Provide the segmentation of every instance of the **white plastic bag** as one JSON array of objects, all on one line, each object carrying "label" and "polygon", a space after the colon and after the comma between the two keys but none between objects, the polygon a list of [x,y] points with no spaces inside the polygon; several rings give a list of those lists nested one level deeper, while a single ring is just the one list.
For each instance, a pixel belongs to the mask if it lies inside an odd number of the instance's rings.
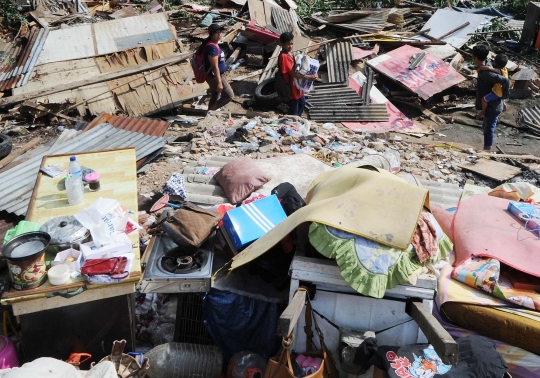
[{"label": "white plastic bag", "polygon": [[129,213],[117,200],[104,198],[101,197],[92,204],[75,215],[75,218],[86,228],[90,231],[94,244],[99,247],[114,243],[116,231],[124,232],[129,217]]}]

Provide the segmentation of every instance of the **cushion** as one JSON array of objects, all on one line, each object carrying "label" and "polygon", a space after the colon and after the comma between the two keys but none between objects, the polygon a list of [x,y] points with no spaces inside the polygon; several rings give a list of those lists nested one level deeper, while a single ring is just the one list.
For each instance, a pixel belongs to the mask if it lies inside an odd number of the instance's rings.
[{"label": "cushion", "polygon": [[264,173],[249,156],[244,156],[225,165],[214,177],[224,191],[231,204],[236,204],[244,200],[253,192],[272,179],[271,177]]}]

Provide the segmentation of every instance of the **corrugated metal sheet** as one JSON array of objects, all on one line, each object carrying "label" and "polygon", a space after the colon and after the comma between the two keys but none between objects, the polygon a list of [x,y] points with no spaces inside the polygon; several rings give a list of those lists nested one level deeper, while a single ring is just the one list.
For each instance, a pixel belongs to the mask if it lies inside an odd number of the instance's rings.
[{"label": "corrugated metal sheet", "polygon": [[540,135],[540,108],[537,106],[533,106],[535,107],[521,109],[518,114],[518,124],[527,128],[535,134]]},{"label": "corrugated metal sheet", "polygon": [[327,56],[328,78],[330,83],[343,83],[348,80],[349,74],[349,67],[352,61],[352,56],[351,43],[347,41],[342,42],[332,43],[326,46],[327,50]]},{"label": "corrugated metal sheet", "polygon": [[25,215],[29,203],[42,159],[44,155],[52,155],[94,151],[132,147],[136,148],[136,159],[140,160],[156,150],[164,147],[165,143],[164,139],[118,129],[107,123],[96,126],[92,130],[83,133],[65,143],[52,148],[7,171],[0,174],[0,210],[19,215]]},{"label": "corrugated metal sheet", "polygon": [[151,136],[162,137],[168,129],[170,122],[166,121],[148,118],[141,118],[117,116],[107,113],[103,113],[90,122],[84,131],[88,131],[103,123],[107,122],[117,128],[128,131],[140,133]]},{"label": "corrugated metal sheet", "polygon": [[146,15],[77,26],[65,29],[59,29],[50,32],[41,54],[37,62],[38,65],[48,63],[79,59],[108,54],[137,47],[175,40],[176,36],[172,32],[165,13],[156,13]]},{"label": "corrugated metal sheet", "polygon": [[294,23],[290,16],[289,12],[281,8],[277,7],[271,7],[271,15],[273,23],[280,33],[289,32],[293,32],[294,28]]},{"label": "corrugated metal sheet", "polygon": [[326,105],[314,106],[308,110],[310,119],[320,122],[339,122],[346,121],[369,122],[379,121],[383,122],[389,120],[386,104],[371,104],[359,106],[337,106],[331,103]]},{"label": "corrugated metal sheet", "polygon": [[323,24],[331,25],[335,27],[347,30],[351,30],[359,32],[372,33],[376,33],[382,31],[386,25],[390,9],[377,9],[375,10],[371,10],[371,12],[368,16],[350,21],[345,22],[337,23],[330,22],[323,18],[312,15],[311,18],[316,21]]},{"label": "corrugated metal sheet", "polygon": [[446,210],[448,209],[457,207],[459,201],[460,201],[463,191],[458,184],[444,183],[433,181],[424,180],[416,176],[409,173],[399,172],[398,176],[413,185],[417,185],[425,188],[429,190],[429,199],[430,205],[434,205]]},{"label": "corrugated metal sheet", "polygon": [[49,29],[37,28],[32,28],[25,44],[20,40],[12,46],[9,52],[5,53],[3,63],[0,67],[0,91],[5,91],[15,87],[19,87],[26,84],[33,71],[36,62],[49,33]]}]

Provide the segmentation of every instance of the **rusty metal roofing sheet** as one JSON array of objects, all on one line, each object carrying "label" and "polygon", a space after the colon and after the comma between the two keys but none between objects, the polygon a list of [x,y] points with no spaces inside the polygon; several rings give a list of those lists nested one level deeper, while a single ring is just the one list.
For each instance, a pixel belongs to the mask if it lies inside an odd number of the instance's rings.
[{"label": "rusty metal roofing sheet", "polygon": [[352,60],[352,56],[351,43],[347,41],[343,42],[332,43],[327,46],[327,56],[328,78],[330,83],[341,83],[346,81],[349,76],[349,67]]},{"label": "rusty metal roofing sheet", "polygon": [[0,65],[0,91],[5,91],[15,87],[19,87],[26,84],[29,78],[32,73],[36,63],[49,32],[49,28],[33,28],[30,32],[26,43],[24,45],[21,40],[14,44],[9,53],[6,53],[3,65]]},{"label": "rusty metal roofing sheet", "polygon": [[103,123],[86,132],[82,133],[69,141],[54,147],[0,174],[0,210],[19,215],[24,215],[27,209],[43,156],[50,155],[86,152],[132,147],[136,148],[136,159],[140,160],[155,151],[165,146],[165,139],[118,129],[107,123]]},{"label": "rusty metal roofing sheet", "polygon": [[166,121],[148,118],[142,118],[117,116],[107,113],[103,113],[95,118],[92,122],[89,123],[85,130],[88,131],[103,123],[107,122],[117,128],[128,131],[140,133],[151,136],[162,137],[168,129],[170,122]]}]

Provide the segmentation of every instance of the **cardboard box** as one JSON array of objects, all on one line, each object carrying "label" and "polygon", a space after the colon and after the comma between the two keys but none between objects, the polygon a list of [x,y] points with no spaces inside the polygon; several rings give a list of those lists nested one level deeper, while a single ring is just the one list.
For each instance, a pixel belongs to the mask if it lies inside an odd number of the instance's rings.
[{"label": "cardboard box", "polygon": [[131,242],[126,234],[122,233],[115,235],[115,244],[106,245],[98,249],[95,244],[92,242],[81,244],[80,247],[85,259],[96,259],[116,257],[124,254],[132,252],[132,246]]},{"label": "cardboard box", "polygon": [[228,211],[223,218],[223,227],[230,239],[235,249],[240,251],[254,241],[258,239],[268,232],[288,217],[286,215],[275,194],[270,196],[236,208]]},{"label": "cardboard box", "polygon": [[238,254],[238,253],[224,228],[225,227],[220,227],[217,232],[216,235],[216,240],[219,244],[225,253],[228,258],[231,259],[236,255]]},{"label": "cardboard box", "polygon": [[522,202],[517,202],[511,201],[508,206],[508,210],[514,215],[519,218],[522,223],[526,224],[526,229],[530,231],[534,232],[540,235],[540,206],[528,203]]},{"label": "cardboard box", "polygon": [[[52,266],[58,265],[63,263],[67,263],[70,267],[70,271],[79,271],[80,273],[81,268],[86,260],[82,252],[74,249],[69,249],[57,253],[54,260],[51,263]],[[65,262],[65,260],[71,257],[75,260],[72,262]]]}]

